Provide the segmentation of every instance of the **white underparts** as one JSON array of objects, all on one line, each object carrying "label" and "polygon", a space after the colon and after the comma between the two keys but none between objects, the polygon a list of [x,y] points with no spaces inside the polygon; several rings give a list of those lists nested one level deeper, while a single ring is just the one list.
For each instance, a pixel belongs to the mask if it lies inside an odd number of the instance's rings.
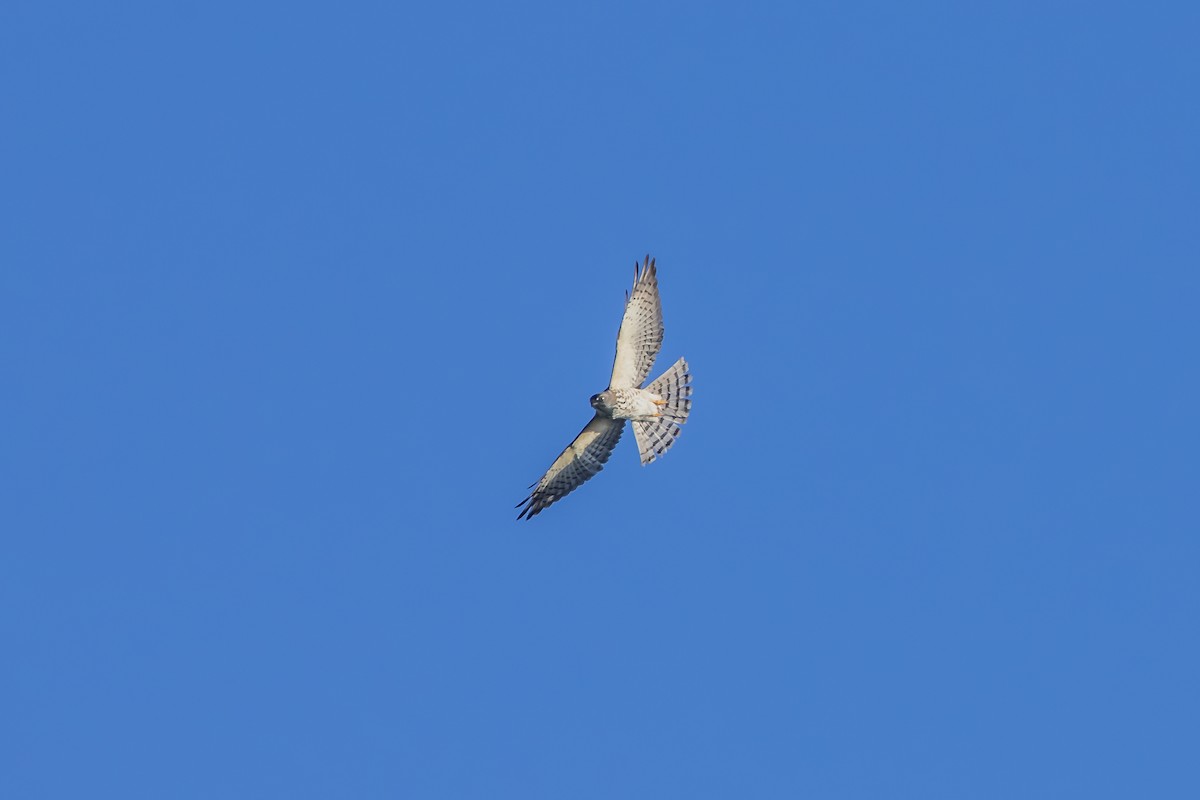
[{"label": "white underparts", "polygon": [[661,402],[664,398],[657,394],[644,389],[622,389],[616,391],[616,402],[612,414],[614,419],[644,420],[658,417],[661,413],[661,406],[655,403],[656,400]]}]

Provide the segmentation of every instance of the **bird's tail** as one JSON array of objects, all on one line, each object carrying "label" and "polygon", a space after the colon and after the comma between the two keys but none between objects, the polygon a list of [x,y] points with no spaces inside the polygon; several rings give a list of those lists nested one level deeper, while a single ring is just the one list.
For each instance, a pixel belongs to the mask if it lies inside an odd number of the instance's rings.
[{"label": "bird's tail", "polygon": [[647,420],[633,420],[633,427],[642,463],[646,465],[665,453],[673,444],[690,412],[692,391],[688,363],[681,357],[673,366],[647,386],[646,390],[662,396],[667,402],[660,408],[661,416]]}]

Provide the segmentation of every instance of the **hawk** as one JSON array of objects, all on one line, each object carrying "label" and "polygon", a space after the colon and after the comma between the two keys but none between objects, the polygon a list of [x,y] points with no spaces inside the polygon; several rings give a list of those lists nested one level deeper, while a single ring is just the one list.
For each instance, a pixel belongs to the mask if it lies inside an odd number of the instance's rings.
[{"label": "hawk", "polygon": [[532,518],[601,471],[621,437],[626,420],[631,420],[643,467],[664,454],[673,444],[690,412],[692,391],[688,364],[682,357],[658,378],[642,389],[662,345],[663,325],[655,262],[648,255],[642,265],[635,264],[635,280],[631,291],[627,292],[625,308],[617,339],[614,365],[608,389],[589,398],[595,413],[591,420],[553,463],[543,477],[531,486],[532,493],[515,507],[523,509],[517,519]]}]

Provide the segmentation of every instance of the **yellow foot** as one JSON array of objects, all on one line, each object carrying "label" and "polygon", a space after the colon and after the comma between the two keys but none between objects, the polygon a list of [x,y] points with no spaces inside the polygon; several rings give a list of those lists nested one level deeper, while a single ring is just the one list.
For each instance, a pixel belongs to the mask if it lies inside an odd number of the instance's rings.
[{"label": "yellow foot", "polygon": [[660,406],[665,406],[668,402],[668,401],[664,399],[665,400],[652,400],[653,404]]}]

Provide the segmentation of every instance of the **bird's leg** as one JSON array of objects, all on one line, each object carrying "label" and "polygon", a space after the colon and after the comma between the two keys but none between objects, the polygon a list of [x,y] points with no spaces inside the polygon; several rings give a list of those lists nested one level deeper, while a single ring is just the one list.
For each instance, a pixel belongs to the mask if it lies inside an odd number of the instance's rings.
[{"label": "bird's leg", "polygon": [[664,406],[669,402],[665,399],[661,399],[659,400],[652,400],[652,403],[658,406]]}]

